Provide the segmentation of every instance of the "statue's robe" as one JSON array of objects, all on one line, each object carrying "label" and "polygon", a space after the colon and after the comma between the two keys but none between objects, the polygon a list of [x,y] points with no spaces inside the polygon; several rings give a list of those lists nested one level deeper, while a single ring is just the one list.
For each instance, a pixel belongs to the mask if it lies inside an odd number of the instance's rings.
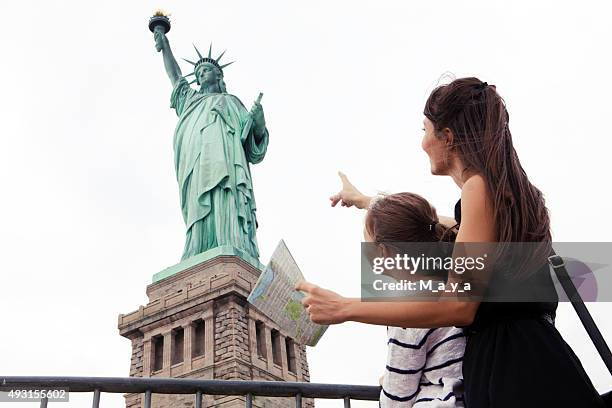
[{"label": "statue's robe", "polygon": [[256,207],[249,165],[261,162],[265,156],[269,138],[267,131],[256,141],[253,121],[248,111],[237,97],[226,93],[205,94],[191,88],[183,77],[175,85],[171,98],[171,107],[175,109],[179,118],[174,137],[174,149],[175,165],[183,217],[187,228],[183,260],[217,246],[230,245],[240,249],[258,259],[259,253],[256,238]]}]

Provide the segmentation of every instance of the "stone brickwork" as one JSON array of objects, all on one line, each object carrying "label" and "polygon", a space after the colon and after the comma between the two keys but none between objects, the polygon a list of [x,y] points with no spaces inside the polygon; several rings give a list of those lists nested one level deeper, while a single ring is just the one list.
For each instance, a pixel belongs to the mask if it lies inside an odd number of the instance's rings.
[{"label": "stone brickwork", "polygon": [[[219,256],[188,268],[176,274],[149,285],[147,289],[149,303],[130,313],[119,316],[119,330],[121,335],[130,339],[132,343],[130,377],[161,377],[242,380],[306,381],[310,379],[305,346],[294,343],[276,324],[247,302],[246,298],[259,276],[259,270],[236,256]],[[194,395],[161,395],[153,394],[152,404],[153,408],[188,407],[194,407]],[[204,402],[205,407],[244,407],[244,396],[210,396],[206,395]],[[254,396],[253,405],[262,408],[295,407],[295,401],[291,398],[271,398]],[[144,399],[143,394],[126,394],[126,408],[142,408]],[[303,399],[304,407],[314,407],[313,400]]]},{"label": "stone brickwork", "polygon": [[300,356],[299,363],[301,366],[302,377],[301,381],[308,382],[310,381],[310,377],[308,364],[306,356],[306,346],[302,345],[299,346],[300,352]]},{"label": "stone brickwork", "polygon": [[130,377],[142,377],[143,371],[143,337],[138,337],[132,338],[132,350],[130,370]]},{"label": "stone brickwork", "polygon": [[[246,301],[236,296],[231,296],[217,301],[215,305],[215,364],[223,369],[215,370],[216,378],[223,379],[240,379],[247,380],[252,379],[252,375],[250,364],[248,320],[246,311],[248,307]],[[231,362],[228,366],[227,362]]]}]

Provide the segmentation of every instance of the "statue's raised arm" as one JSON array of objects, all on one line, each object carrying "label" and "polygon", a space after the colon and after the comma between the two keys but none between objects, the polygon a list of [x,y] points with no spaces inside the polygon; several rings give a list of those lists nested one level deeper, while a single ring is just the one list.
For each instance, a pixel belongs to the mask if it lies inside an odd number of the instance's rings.
[{"label": "statue's raised arm", "polygon": [[176,84],[176,83],[182,76],[181,70],[176,60],[173,55],[169,42],[163,29],[158,25],[154,30],[154,38],[157,51],[162,53],[166,72],[173,86]]}]

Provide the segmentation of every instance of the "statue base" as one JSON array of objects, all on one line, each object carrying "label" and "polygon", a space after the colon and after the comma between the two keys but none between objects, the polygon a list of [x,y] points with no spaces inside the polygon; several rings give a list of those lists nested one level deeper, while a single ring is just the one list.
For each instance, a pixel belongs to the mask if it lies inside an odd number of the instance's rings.
[{"label": "statue base", "polygon": [[189,258],[177,264],[167,268],[153,275],[152,282],[154,283],[201,263],[215,258],[221,256],[235,256],[240,258],[261,271],[266,267],[258,261],[258,260],[249,254],[242,250],[232,246],[219,246]]},{"label": "statue base", "polygon": [[[130,376],[241,380],[309,381],[309,373],[305,346],[298,344],[279,328],[274,322],[246,301],[264,266],[255,260],[246,260],[237,248],[220,247],[195,256],[156,274],[146,291],[150,302],[130,313],[119,315],[118,326],[121,335],[131,340],[132,350]],[[194,395],[162,395],[154,394],[152,403],[157,408],[194,407]],[[222,407],[244,406],[244,396],[214,396],[206,395],[204,405]],[[253,397],[253,405],[257,407],[295,407],[294,398]],[[126,407],[131,408],[142,407],[144,394],[126,394]],[[304,407],[313,407],[312,399],[303,399]]]}]

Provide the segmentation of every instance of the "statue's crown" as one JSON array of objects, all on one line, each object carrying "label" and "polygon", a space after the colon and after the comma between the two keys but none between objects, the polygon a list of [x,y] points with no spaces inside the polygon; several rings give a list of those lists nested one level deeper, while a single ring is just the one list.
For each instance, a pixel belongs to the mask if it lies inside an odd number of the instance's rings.
[{"label": "statue's crown", "polygon": [[[194,71],[187,75],[186,76],[194,75],[198,68],[200,66],[205,63],[209,63],[216,67],[223,72],[223,68],[224,68],[232,64],[234,61],[223,65],[219,64],[220,60],[226,52],[224,50],[216,59],[212,58],[212,43],[209,48],[208,56],[204,58],[195,45],[193,45],[199,58],[200,59],[196,62],[191,61],[184,58],[183,59],[194,66]],[[195,80],[191,81],[195,83]]]}]

